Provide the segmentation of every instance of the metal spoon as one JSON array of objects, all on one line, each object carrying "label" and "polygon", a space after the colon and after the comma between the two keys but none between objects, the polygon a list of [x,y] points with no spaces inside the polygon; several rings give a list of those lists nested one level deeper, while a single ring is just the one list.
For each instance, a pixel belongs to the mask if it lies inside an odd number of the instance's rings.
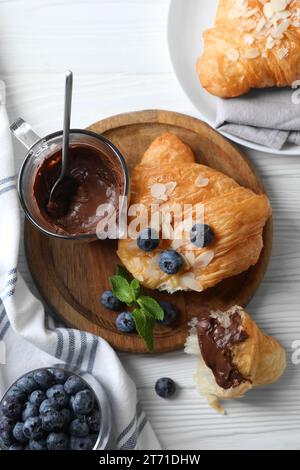
[{"label": "metal spoon", "polygon": [[65,79],[65,96],[64,111],[63,134],[62,159],[61,173],[59,177],[53,186],[51,190],[47,207],[48,211],[55,216],[57,211],[61,212],[58,207],[58,200],[61,195],[63,189],[62,187],[62,183],[66,183],[66,174],[68,167],[69,145],[69,136],[71,113],[72,96],[73,80],[73,74],[71,71],[67,71]]}]

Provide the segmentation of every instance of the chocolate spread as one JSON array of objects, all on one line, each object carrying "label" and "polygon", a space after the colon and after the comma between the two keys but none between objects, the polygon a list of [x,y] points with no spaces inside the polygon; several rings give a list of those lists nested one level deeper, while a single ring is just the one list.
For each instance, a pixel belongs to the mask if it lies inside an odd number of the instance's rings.
[{"label": "chocolate spread", "polygon": [[247,380],[242,375],[234,364],[232,349],[234,346],[247,340],[248,336],[247,332],[242,328],[242,321],[240,313],[237,311],[231,314],[229,318],[229,326],[225,328],[221,323],[217,315],[212,314],[207,318],[198,321],[197,328],[198,338],[202,356],[206,364],[212,371],[216,381],[219,386],[224,389],[228,389],[232,387],[236,387]]},{"label": "chocolate spread", "polygon": [[59,177],[61,169],[61,151],[57,152],[45,160],[39,168],[35,177],[33,188],[33,195],[41,217],[48,226],[57,233],[64,233],[73,235],[95,233],[97,224],[101,218],[96,213],[99,205],[108,203],[112,204],[117,208],[119,197],[122,193],[124,184],[121,171],[115,161],[110,161],[108,156],[103,154],[100,150],[87,144],[72,144],[69,149],[69,166],[65,178],[59,187],[53,203],[49,204],[49,198],[52,187]]}]

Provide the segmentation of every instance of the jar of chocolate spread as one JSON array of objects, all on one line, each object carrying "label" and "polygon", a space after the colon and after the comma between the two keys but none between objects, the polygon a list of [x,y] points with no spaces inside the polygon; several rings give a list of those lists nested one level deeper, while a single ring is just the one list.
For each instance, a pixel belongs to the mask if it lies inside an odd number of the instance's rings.
[{"label": "jar of chocolate spread", "polygon": [[54,236],[59,238],[91,241],[97,239],[97,226],[104,214],[99,208],[104,205],[112,205],[117,215],[127,209],[129,190],[129,178],[126,163],[123,157],[116,147],[103,136],[86,130],[70,130],[69,161],[67,172],[56,198],[54,206],[49,204],[49,198],[52,187],[57,180],[60,174],[62,159],[62,131],[51,134],[41,139],[33,131],[30,125],[19,119],[11,127],[12,131],[28,150],[27,154],[19,175],[18,188],[21,203],[27,217],[37,228],[47,235]]}]

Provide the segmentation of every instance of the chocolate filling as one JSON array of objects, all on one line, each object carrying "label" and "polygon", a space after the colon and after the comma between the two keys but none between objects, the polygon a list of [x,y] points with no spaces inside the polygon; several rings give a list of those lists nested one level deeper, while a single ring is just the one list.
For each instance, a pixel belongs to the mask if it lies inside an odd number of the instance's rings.
[{"label": "chocolate filling", "polygon": [[247,340],[248,336],[247,332],[243,329],[241,316],[238,311],[234,311],[229,318],[230,323],[228,327],[223,326],[218,318],[213,316],[200,320],[197,325],[198,338],[202,356],[206,364],[212,371],[216,381],[219,386],[224,389],[228,389],[232,387],[236,387],[247,380],[242,375],[234,364],[232,351],[233,347]]},{"label": "chocolate filling", "polygon": [[40,216],[51,229],[59,233],[76,234],[95,232],[97,224],[101,219],[97,214],[98,205],[110,203],[118,210],[119,197],[122,193],[124,184],[122,173],[119,167],[113,159],[104,154],[99,150],[89,145],[81,144],[72,144],[69,149],[69,166],[66,177],[61,184],[54,200],[49,204],[50,191],[60,175],[61,165],[61,151],[54,154],[44,161],[36,174],[33,187],[33,195]]}]

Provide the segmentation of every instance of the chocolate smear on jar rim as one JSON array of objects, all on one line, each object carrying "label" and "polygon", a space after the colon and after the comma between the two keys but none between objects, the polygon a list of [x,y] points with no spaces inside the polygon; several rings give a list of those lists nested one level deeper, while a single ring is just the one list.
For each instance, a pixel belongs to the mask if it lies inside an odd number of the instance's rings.
[{"label": "chocolate smear on jar rim", "polygon": [[238,307],[230,312],[220,312],[212,313],[206,318],[199,320],[197,324],[197,331],[199,344],[204,362],[212,371],[216,381],[219,386],[224,389],[234,388],[249,380],[242,375],[233,361],[233,347],[246,341],[249,337],[242,325],[242,320]]}]

